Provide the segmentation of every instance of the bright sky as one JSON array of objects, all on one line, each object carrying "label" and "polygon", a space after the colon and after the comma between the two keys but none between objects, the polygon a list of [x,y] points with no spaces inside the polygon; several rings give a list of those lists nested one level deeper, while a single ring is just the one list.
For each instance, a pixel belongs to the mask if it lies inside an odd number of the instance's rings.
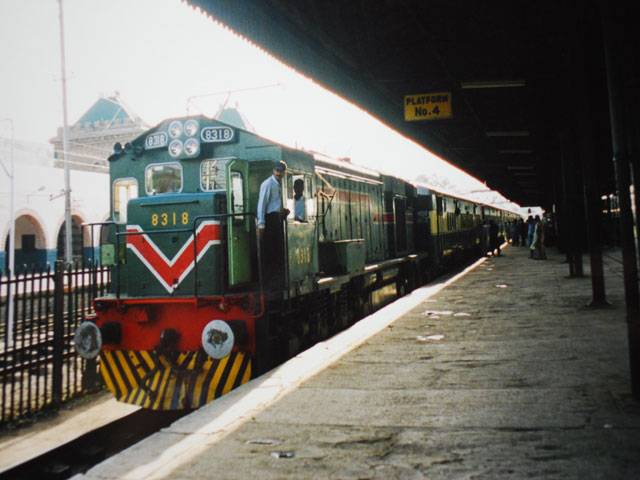
[{"label": "bright sky", "polygon": [[[151,126],[169,117],[186,115],[188,97],[224,91],[245,89],[273,84],[281,86],[235,93],[230,98],[230,105],[237,104],[259,135],[293,146],[316,150],[337,157],[349,156],[355,163],[412,179],[424,173],[448,179],[461,192],[485,189],[484,185],[393,131],[365,112],[292,70],[179,0],[64,0],[67,61],[69,123],[74,123],[101,95],[111,95],[117,90],[125,102]],[[0,81],[0,118],[10,117],[14,120],[16,139],[47,143],[62,123],[58,6],[57,0],[0,0],[0,58],[2,62]],[[213,116],[227,95],[223,94],[194,100],[190,112]],[[8,137],[7,123],[0,125],[0,136]]]}]

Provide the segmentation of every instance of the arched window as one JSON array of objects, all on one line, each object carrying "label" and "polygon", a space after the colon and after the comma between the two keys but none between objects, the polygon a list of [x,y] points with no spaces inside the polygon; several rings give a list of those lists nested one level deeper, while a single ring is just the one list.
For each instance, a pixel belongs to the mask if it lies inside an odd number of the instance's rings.
[{"label": "arched window", "polygon": [[[30,214],[17,216],[15,223],[16,227],[15,248],[15,269],[16,273],[21,273],[36,268],[44,268],[47,262],[46,249],[46,241],[43,229],[37,219]],[[5,243],[5,263],[4,268],[8,270],[9,256],[9,235],[6,236]]]},{"label": "arched window", "polygon": [[[80,218],[76,216],[72,216],[72,262],[80,262],[83,257],[83,248],[85,240],[83,237],[83,233],[82,222]],[[65,254],[66,250],[65,248],[66,222],[63,222],[58,233],[57,242],[57,259],[65,259]]]}]

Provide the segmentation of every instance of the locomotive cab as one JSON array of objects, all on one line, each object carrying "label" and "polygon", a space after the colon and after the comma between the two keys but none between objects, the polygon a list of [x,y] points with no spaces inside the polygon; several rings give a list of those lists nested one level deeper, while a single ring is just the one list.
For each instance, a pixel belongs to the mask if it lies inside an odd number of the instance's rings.
[{"label": "locomotive cab", "polygon": [[240,287],[247,289],[256,285],[259,280],[255,240],[255,217],[249,206],[249,161],[238,158],[243,152],[238,145],[240,130],[204,118],[165,122],[122,149],[117,146],[110,160],[112,183],[112,224],[101,248],[103,263],[113,265],[113,294],[119,298],[182,297],[224,295]]}]

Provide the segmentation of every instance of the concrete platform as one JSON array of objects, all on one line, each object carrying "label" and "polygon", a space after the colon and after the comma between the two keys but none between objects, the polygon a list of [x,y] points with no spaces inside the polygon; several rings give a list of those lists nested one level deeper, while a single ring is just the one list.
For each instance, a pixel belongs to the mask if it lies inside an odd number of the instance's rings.
[{"label": "concrete platform", "polygon": [[118,479],[164,478],[177,479],[220,478],[239,479],[322,478],[359,479],[378,478],[443,479],[453,478],[640,479],[640,405],[631,401],[621,278],[615,261],[607,260],[607,288],[613,308],[594,310],[584,307],[590,297],[590,279],[566,279],[568,269],[553,252],[547,261],[531,261],[525,248],[509,247],[502,257],[488,259],[458,278],[418,290],[329,341],[320,344],[276,370],[257,379],[90,470],[82,479]]}]

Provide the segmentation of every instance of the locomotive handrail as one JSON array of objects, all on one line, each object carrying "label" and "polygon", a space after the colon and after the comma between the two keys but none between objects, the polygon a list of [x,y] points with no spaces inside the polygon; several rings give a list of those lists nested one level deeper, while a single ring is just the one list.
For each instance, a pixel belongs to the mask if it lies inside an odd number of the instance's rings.
[{"label": "locomotive handrail", "polygon": [[116,232],[116,236],[142,235],[155,234],[178,233],[186,233],[195,231],[191,228],[184,228],[182,229],[177,229],[155,230],[151,230],[147,231],[147,230],[130,231]]},{"label": "locomotive handrail", "polygon": [[[209,219],[236,217],[247,217],[249,216],[257,218],[256,212],[243,212],[241,213],[232,213],[218,214],[202,215],[195,217],[193,222],[194,240],[194,259],[196,258],[197,252],[197,240],[195,235],[195,231],[197,228],[199,222]],[[258,284],[261,301],[262,301],[264,290],[262,281],[263,277],[261,256],[261,242],[257,241]],[[198,263],[196,259],[194,262],[194,296],[198,299],[198,286],[197,282],[198,268]],[[263,304],[260,309],[263,310]]]},{"label": "locomotive handrail", "polygon": [[82,223],[80,227],[90,227],[90,236],[92,251],[92,260],[94,264],[96,264],[95,259],[94,233],[94,226],[98,226],[102,227],[106,225],[116,225],[116,221],[107,221],[103,222],[98,222]]},{"label": "locomotive handrail", "polygon": [[[198,274],[197,245],[197,238],[196,233],[199,223],[208,219],[226,219],[230,217],[245,217],[250,216],[255,218],[256,214],[252,212],[243,212],[241,213],[226,213],[205,215],[201,215],[194,218],[191,228],[170,229],[146,231],[148,230],[126,231],[116,232],[116,249],[117,255],[119,255],[120,245],[120,237],[126,237],[130,235],[147,235],[185,233],[191,233],[193,236],[194,260],[194,296],[197,302],[198,296],[198,286],[197,282]],[[258,284],[261,300],[263,297],[263,275],[261,261],[261,247],[258,241]],[[120,278],[119,257],[115,263],[116,273],[116,298],[120,299]]]}]

